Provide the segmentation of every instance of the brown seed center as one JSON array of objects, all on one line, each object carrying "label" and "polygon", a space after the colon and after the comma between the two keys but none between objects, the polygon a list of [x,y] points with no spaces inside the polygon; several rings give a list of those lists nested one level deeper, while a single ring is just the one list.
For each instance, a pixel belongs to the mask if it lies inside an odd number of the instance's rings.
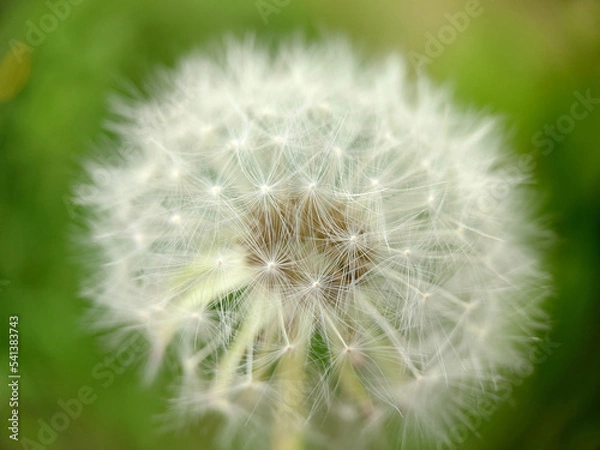
[{"label": "brown seed center", "polygon": [[295,293],[304,292],[303,296],[317,296],[336,301],[364,279],[370,268],[373,255],[373,238],[357,211],[352,211],[352,205],[339,202],[326,203],[321,200],[317,201],[312,195],[304,198],[292,197],[276,201],[272,199],[260,205],[250,208],[246,219],[247,233],[242,243],[247,248],[249,264],[262,274],[270,287],[274,287]]}]

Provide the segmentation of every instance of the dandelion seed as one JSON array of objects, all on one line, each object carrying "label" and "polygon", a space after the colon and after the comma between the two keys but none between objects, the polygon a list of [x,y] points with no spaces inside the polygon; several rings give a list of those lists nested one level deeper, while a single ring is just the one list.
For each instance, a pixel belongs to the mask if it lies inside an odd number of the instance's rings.
[{"label": "dandelion seed", "polygon": [[249,40],[227,42],[218,58],[194,56],[184,60],[171,76],[172,87],[164,86],[152,101],[125,108],[127,127],[120,127],[120,162],[90,164],[90,179],[100,166],[111,183],[90,182],[81,192],[98,192],[78,199],[91,210],[90,231],[101,254],[97,275],[87,293],[97,307],[98,324],[137,330],[150,341],[149,374],[155,373],[167,351],[178,357],[184,374],[172,407],[186,417],[219,411],[234,429],[272,437],[255,444],[281,450],[301,440],[326,442],[325,448],[343,448],[344,437],[351,436],[353,448],[362,448],[391,422],[398,424],[397,442],[429,448],[451,441],[450,431],[515,367],[527,360],[530,344],[545,322],[539,307],[547,283],[530,240],[539,230],[526,209],[525,194],[512,185],[494,208],[479,209],[488,194],[485,187],[505,183],[500,170],[509,162],[493,121],[452,109],[447,95],[425,83],[409,84],[400,58],[363,64],[346,43],[337,41],[311,45],[294,40],[274,54]]}]

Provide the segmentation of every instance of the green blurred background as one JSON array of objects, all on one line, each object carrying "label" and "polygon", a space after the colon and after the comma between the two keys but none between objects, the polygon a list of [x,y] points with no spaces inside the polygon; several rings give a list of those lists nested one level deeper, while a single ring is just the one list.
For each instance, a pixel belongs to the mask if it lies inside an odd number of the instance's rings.
[{"label": "green blurred background", "polygon": [[[20,400],[20,437],[36,440],[41,420],[48,422],[59,409],[58,400],[74,398],[82,386],[92,386],[97,397],[46,449],[213,449],[211,425],[192,427],[184,434],[157,433],[157,416],[165,410],[169,376],[148,388],[141,387],[138,365],[126,366],[105,389],[92,371],[112,355],[86,328],[83,318],[87,304],[77,295],[81,276],[72,235],[81,212],[69,200],[71,186],[78,177],[79,164],[101,138],[109,95],[122,87],[125,79],[140,87],[156,66],[173,66],[180,56],[228,32],[243,33],[250,30],[261,36],[275,38],[300,30],[312,37],[332,31],[345,33],[369,52],[412,51],[428,58],[422,68],[440,83],[451,85],[461,103],[501,115],[516,153],[528,155],[535,190],[539,192],[542,212],[558,238],[545,261],[556,282],[556,295],[546,303],[553,322],[532,376],[514,386],[510,401],[503,404],[457,447],[475,449],[557,449],[598,450],[600,443],[600,102],[581,103],[580,96],[600,99],[600,2],[591,0],[470,1],[250,0],[175,0],[171,2],[135,0],[71,0],[69,11],[52,8],[62,1],[1,0],[0,7],[0,310],[1,347],[0,372],[8,374],[8,316],[19,314],[21,379]],[[2,374],[0,449],[28,448],[7,439],[8,390]],[[468,24],[455,21],[471,10]],[[41,26],[42,36],[28,30]]]}]

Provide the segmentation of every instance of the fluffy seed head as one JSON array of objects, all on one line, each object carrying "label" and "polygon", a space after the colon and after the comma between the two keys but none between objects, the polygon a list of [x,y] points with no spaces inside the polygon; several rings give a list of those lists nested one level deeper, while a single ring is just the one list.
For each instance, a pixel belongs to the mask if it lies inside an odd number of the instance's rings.
[{"label": "fluffy seed head", "polygon": [[[78,200],[92,211],[90,238],[100,253],[101,265],[87,293],[99,308],[98,324],[142,333],[151,345],[147,374],[154,374],[170,350],[179,362],[180,381],[174,409],[193,416],[216,410],[245,430],[311,428],[307,435],[331,448],[348,446],[337,439],[351,429],[370,430],[388,420],[401,422],[400,438],[452,443],[449,432],[482,397],[492,395],[496,385],[526,358],[528,347],[540,325],[539,301],[544,281],[536,253],[527,242],[536,229],[523,209],[520,194],[504,175],[506,159],[493,121],[455,110],[446,95],[423,81],[409,82],[400,59],[363,63],[346,43],[337,41],[314,45],[293,41],[272,52],[250,40],[227,42],[216,57],[190,56],[163,79],[149,101],[117,102],[116,111],[122,119],[112,126],[120,139],[117,158],[89,163],[90,183],[82,187]],[[488,195],[497,186],[505,187],[501,199]]]}]

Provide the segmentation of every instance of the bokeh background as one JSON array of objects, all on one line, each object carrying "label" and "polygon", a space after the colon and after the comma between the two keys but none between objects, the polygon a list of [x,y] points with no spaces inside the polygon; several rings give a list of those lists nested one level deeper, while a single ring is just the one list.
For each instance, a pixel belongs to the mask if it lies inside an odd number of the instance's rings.
[{"label": "bokeh background", "polygon": [[97,397],[47,446],[30,448],[7,439],[8,389],[2,374],[0,449],[40,448],[73,450],[214,449],[212,424],[201,424],[177,435],[156,432],[168,397],[168,375],[146,389],[141,384],[138,364],[114,367],[112,380],[93,375],[114,357],[87,328],[83,319],[87,305],[77,294],[82,274],[73,237],[81,212],[69,199],[82,160],[101,139],[109,96],[127,83],[140,87],[157,66],[172,67],[180,56],[229,32],[244,34],[247,30],[274,40],[299,30],[313,38],[332,31],[346,34],[369,53],[404,52],[437,82],[452,87],[460,103],[501,115],[515,153],[525,155],[534,188],[539,194],[539,207],[556,236],[545,263],[555,279],[556,293],[547,303],[553,326],[533,358],[534,374],[514,384],[510,398],[473,430],[457,438],[457,449],[600,450],[600,3],[594,0],[464,1],[256,0],[90,0],[63,1],[1,0],[0,5],[0,324],[0,373],[8,375],[8,316],[19,315],[21,380],[20,399],[20,437],[37,441],[42,420],[48,422],[60,408],[57,402],[75,397],[82,386],[90,386]]}]

